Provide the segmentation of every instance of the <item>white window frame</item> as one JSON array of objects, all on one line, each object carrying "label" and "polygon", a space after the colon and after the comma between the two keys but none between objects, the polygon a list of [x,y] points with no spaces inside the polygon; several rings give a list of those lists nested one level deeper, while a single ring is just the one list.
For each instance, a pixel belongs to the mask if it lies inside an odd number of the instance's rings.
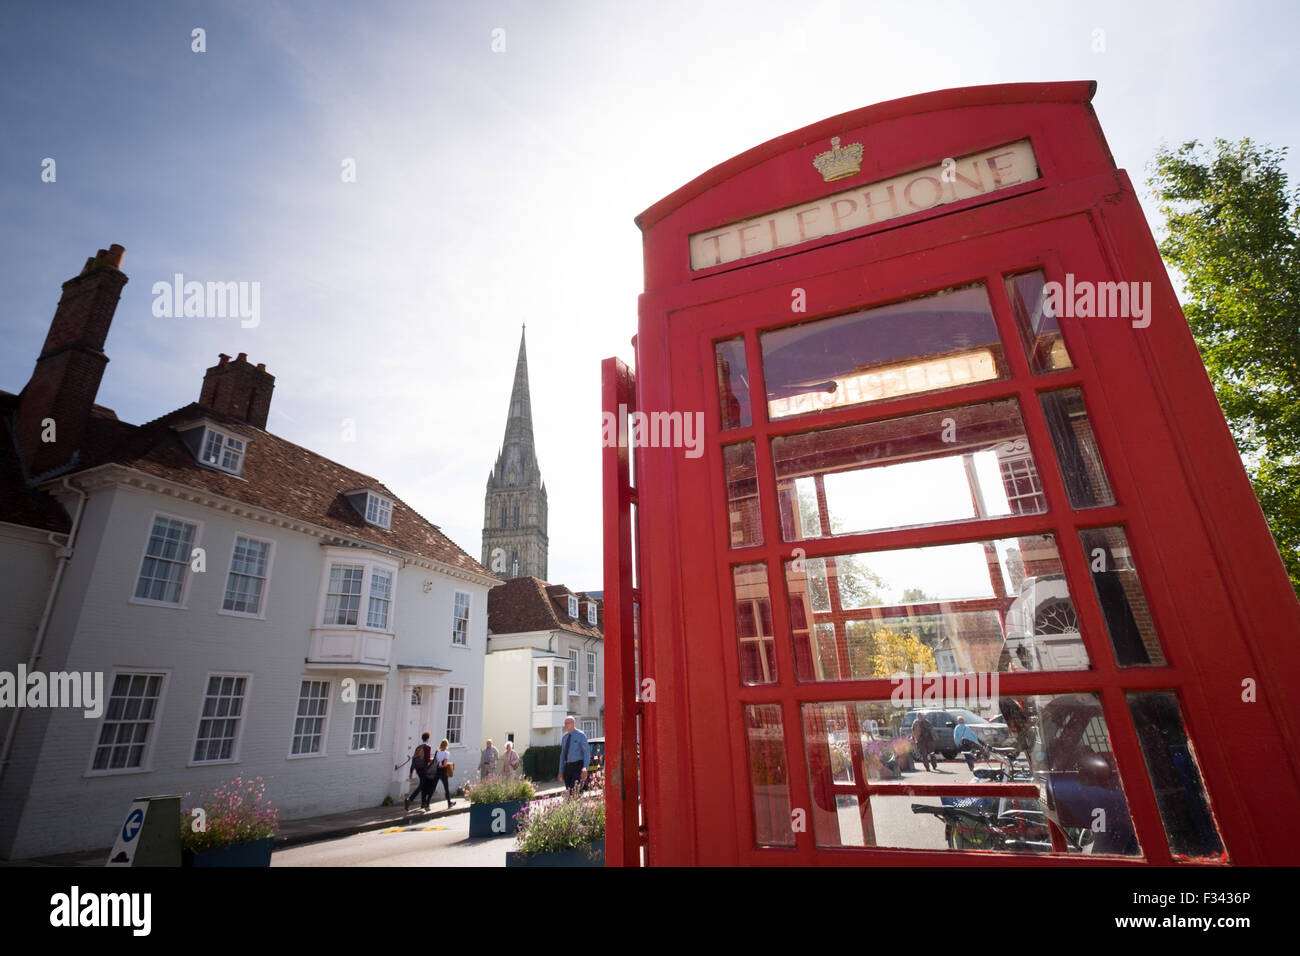
[{"label": "white window frame", "polygon": [[[249,672],[219,671],[208,671],[204,679],[197,719],[187,762],[187,766],[191,767],[238,763],[240,759],[240,748],[251,695],[251,689],[253,674]],[[241,710],[239,716],[235,718],[236,726],[232,749],[232,756],[228,758],[201,760],[194,758],[195,750],[199,743],[199,733],[205,720],[215,720],[232,719],[228,717],[204,717],[204,707],[208,698],[208,689],[212,678],[240,678],[244,680]]]},{"label": "white window frame", "polygon": [[[123,668],[114,670],[106,683],[104,707],[104,713],[97,722],[84,777],[147,773],[152,772],[152,757],[162,718],[170,676],[170,669]],[[139,766],[115,768],[109,767],[96,769],[94,765],[104,727],[110,720],[108,716],[114,687],[119,676],[137,676],[158,676],[162,678],[153,715]],[[112,744],[109,751],[111,760],[112,748]],[[123,723],[115,719],[112,723]]]},{"label": "white window frame", "polygon": [[394,504],[392,500],[368,490],[364,517],[367,523],[385,529],[391,529],[391,521]]},{"label": "white window frame", "polygon": [[594,699],[597,695],[596,686],[597,662],[597,654],[589,651],[586,655],[587,696]]},{"label": "white window frame", "polygon": [[[444,736],[449,741],[449,747],[455,746],[464,747],[465,719],[467,711],[468,698],[467,689],[460,685],[449,685],[448,690],[445,731]],[[460,691],[460,713],[455,715],[460,721],[458,736],[454,740],[451,731],[451,723],[453,715],[452,708],[456,701],[456,691]]]},{"label": "white window frame", "polygon": [[[357,681],[357,695],[354,707],[348,754],[378,754],[382,749],[383,716],[386,702],[384,695],[385,681]],[[358,733],[357,725],[359,720],[371,720],[375,721],[374,732],[374,747],[357,749],[355,744]],[[378,695],[375,699],[378,703],[378,711],[374,714],[360,714],[360,706],[362,700],[361,689],[368,686],[378,688]]]},{"label": "white window frame", "polygon": [[[390,627],[395,595],[396,573],[386,568],[378,567],[370,567],[367,581],[368,589],[366,607],[366,630],[391,631]],[[375,624],[374,619],[377,604],[382,612],[382,622]],[[376,588],[376,577],[386,580],[386,594],[382,588]]]},{"label": "white window frame", "polygon": [[[314,629],[327,629],[359,630],[387,634],[395,634],[399,569],[397,562],[365,552],[354,552],[349,549],[330,549],[325,552]],[[325,620],[325,614],[329,593],[331,569],[338,566],[362,568],[362,588],[359,596],[357,624],[340,624]],[[380,628],[368,626],[373,571],[378,570],[390,573],[392,582],[389,601],[387,626]]]},{"label": "white window frame", "polygon": [[598,732],[599,728],[597,719],[582,718],[580,729],[583,734],[589,738],[599,736]]},{"label": "white window frame", "polygon": [[[194,550],[201,547],[204,522],[198,519],[161,511],[154,511],[149,520],[148,528],[136,567],[137,572],[132,581],[132,589],[128,602],[137,605],[178,609],[188,609],[188,600],[193,577],[192,566]],[[135,592],[138,588],[145,562],[149,557],[149,545],[152,538],[155,525],[159,518],[175,521],[194,526],[195,530],[190,543],[190,552],[183,562],[185,570],[177,603],[135,596]]]},{"label": "white window frame", "polygon": [[[227,567],[226,581],[222,591],[218,614],[263,620],[265,619],[269,585],[275,553],[275,539],[262,538],[236,531]],[[225,607],[231,576],[236,573],[233,568],[236,552],[241,538],[250,541],[268,545],[265,574],[262,578],[262,588],[257,612],[234,611]],[[253,575],[243,575],[249,577]]]},{"label": "white window frame", "polygon": [[597,608],[595,602],[589,600],[587,607],[587,622],[592,626],[598,626]]},{"label": "white window frame", "polygon": [[569,649],[567,653],[568,658],[567,677],[566,683],[568,696],[578,696],[578,673],[580,661],[580,652],[576,649]]},{"label": "white window frame", "polygon": [[[203,433],[200,437],[197,458],[200,464],[211,469],[242,477],[242,467],[246,457],[249,442],[246,436],[205,423]],[[219,438],[220,454],[215,462],[207,457],[208,447],[212,438]],[[233,467],[226,465],[226,459],[233,453],[237,459]],[[239,447],[233,448],[231,443]]]},{"label": "white window frame", "polygon": [[[328,756],[328,735],[330,719],[334,709],[331,705],[334,688],[333,679],[307,674],[299,677],[299,692],[294,698],[294,713],[292,718],[290,748],[286,758],[296,760],[323,757]],[[317,719],[313,717],[300,717],[298,710],[302,700],[302,684],[308,682],[325,684],[325,712],[322,716],[322,722],[320,736],[320,750],[316,752],[307,752],[293,753],[294,740],[298,737],[296,729],[298,719]]]},{"label": "white window frame", "polygon": [[[469,638],[470,622],[472,611],[472,594],[455,590],[453,600],[452,645],[460,647],[469,647]],[[463,619],[459,613],[462,607],[462,597],[463,601],[464,614]]]},{"label": "white window frame", "polygon": [[568,599],[568,609],[569,617],[573,619],[578,619],[579,615],[579,603],[577,597],[569,594]]}]

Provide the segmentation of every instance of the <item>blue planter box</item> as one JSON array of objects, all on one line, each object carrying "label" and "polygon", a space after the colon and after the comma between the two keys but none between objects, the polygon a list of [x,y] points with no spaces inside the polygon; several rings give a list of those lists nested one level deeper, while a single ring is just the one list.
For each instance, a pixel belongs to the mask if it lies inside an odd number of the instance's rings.
[{"label": "blue planter box", "polygon": [[583,846],[562,851],[526,854],[516,851],[507,851],[506,867],[605,867],[604,839]]},{"label": "blue planter box", "polygon": [[[469,834],[470,838],[502,836],[515,833],[518,827],[515,818],[527,801],[518,800],[498,803],[470,805]],[[502,811],[504,815],[504,829],[499,829],[502,824],[498,822],[498,829],[493,829],[493,823],[502,819]]]},{"label": "blue planter box", "polygon": [[260,840],[205,850],[198,852],[182,851],[182,865],[190,867],[269,867],[274,841],[273,836]]}]

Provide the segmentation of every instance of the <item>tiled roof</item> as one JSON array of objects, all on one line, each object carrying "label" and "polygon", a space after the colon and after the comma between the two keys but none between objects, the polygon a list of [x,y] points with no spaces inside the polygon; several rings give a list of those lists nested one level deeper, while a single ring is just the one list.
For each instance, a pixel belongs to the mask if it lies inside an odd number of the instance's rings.
[{"label": "tiled roof", "polygon": [[[576,620],[567,615],[567,597],[571,592],[562,585],[550,585],[533,576],[512,578],[488,592],[489,630],[495,635],[559,629],[587,637],[603,637],[600,627],[587,624],[585,615]],[[578,594],[579,600],[587,600],[584,594]]]},{"label": "tiled roof", "polygon": [[49,494],[27,486],[24,480],[13,437],[9,424],[17,403],[17,396],[0,390],[0,521],[66,534],[70,529],[70,519],[58,502]]},{"label": "tiled roof", "polygon": [[[335,531],[357,539],[428,558],[465,571],[491,577],[491,573],[378,481],[238,419],[193,403],[138,427],[96,414],[89,423],[80,470],[106,464],[117,464]],[[240,477],[200,465],[173,428],[202,418],[249,438]],[[37,495],[62,513],[50,496],[30,491],[22,499],[11,492],[14,481],[23,486],[10,440],[0,457],[0,520],[28,523],[9,516],[10,509]],[[390,529],[369,525],[342,493],[364,487],[372,488],[394,501]]]}]

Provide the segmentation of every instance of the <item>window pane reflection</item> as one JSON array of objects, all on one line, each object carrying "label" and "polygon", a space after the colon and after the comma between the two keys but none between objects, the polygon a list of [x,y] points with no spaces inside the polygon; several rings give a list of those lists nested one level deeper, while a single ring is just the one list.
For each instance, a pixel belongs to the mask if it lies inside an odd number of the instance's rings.
[{"label": "window pane reflection", "polygon": [[982,284],[763,333],[761,342],[769,415],[772,419],[966,385],[1008,376],[987,292]]},{"label": "window pane reflection", "polygon": [[795,841],[791,823],[791,806],[781,708],[778,704],[746,705],[744,715],[750,770],[752,803],[755,822],[755,842],[761,846],[793,846]]},{"label": "window pane reflection", "polygon": [[1047,507],[1016,399],[993,402],[774,438],[772,444],[784,541],[792,541],[835,535],[1044,512]]},{"label": "window pane reflection", "polygon": [[1080,388],[1071,388],[1041,394],[1040,398],[1070,501],[1071,506],[1076,509],[1113,505],[1115,501],[1088,417]]},{"label": "window pane reflection", "polygon": [[1203,778],[1184,724],[1177,698],[1171,691],[1128,693],[1128,701],[1171,852],[1175,857],[1190,860],[1216,859],[1226,861],[1224,849],[1203,782]]},{"label": "window pane reflection", "polygon": [[1032,535],[1013,538],[785,561],[797,679],[801,681],[880,679],[903,673],[967,673],[1086,669],[1090,666],[1053,535]]},{"label": "window pane reflection", "polygon": [[762,544],[763,540],[758,492],[755,450],[754,443],[750,441],[722,447],[728,502],[730,546],[734,548]]},{"label": "window pane reflection", "polygon": [[721,426],[725,429],[750,426],[751,420],[749,385],[743,336],[715,343],[715,360],[717,372]]},{"label": "window pane reflection", "polygon": [[1074,367],[1056,318],[1048,307],[1043,294],[1045,275],[1040,269],[1032,272],[1006,277],[1005,285],[1013,314],[1025,348],[1032,373],[1036,374]]},{"label": "window pane reflection", "polygon": [[750,564],[733,567],[733,573],[741,683],[749,685],[775,683],[777,679],[774,633],[766,564]]},{"label": "window pane reflection", "polygon": [[[910,849],[1137,856],[1140,852],[1099,699],[1095,694],[1081,693],[964,702],[994,713],[994,719],[977,724],[981,737],[1007,744],[972,762],[947,761],[930,771],[909,755],[914,741],[900,730],[922,713],[939,723],[933,704],[853,701],[803,704],[801,713],[813,811],[811,817],[818,847],[894,847]],[[951,788],[937,795],[913,796],[905,790],[920,785]],[[980,791],[993,785],[1016,788],[990,797]],[[1058,828],[1059,847],[1054,848],[1051,823]],[[952,707],[954,714],[979,715]]]},{"label": "window pane reflection", "polygon": [[1104,615],[1119,666],[1165,665],[1166,662],[1134,564],[1124,531],[1119,527],[1082,530],[1080,536],[1096,593]]}]

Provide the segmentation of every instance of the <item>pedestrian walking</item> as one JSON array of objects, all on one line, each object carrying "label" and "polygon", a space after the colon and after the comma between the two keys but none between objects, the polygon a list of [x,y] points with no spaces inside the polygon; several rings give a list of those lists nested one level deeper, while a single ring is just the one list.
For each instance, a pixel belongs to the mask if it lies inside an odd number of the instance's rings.
[{"label": "pedestrian walking", "polygon": [[560,772],[556,778],[564,782],[566,790],[572,792],[576,784],[581,781],[585,784],[587,776],[587,766],[590,761],[591,751],[586,735],[576,728],[576,719],[570,715],[564,722],[564,733],[561,744]]},{"label": "pedestrian walking", "polygon": [[454,764],[451,760],[448,750],[449,742],[446,738],[440,742],[438,751],[434,755],[435,774],[431,790],[431,796],[435,793],[439,782],[443,784],[444,792],[449,810],[456,804],[451,798],[449,786],[449,781],[454,771]]},{"label": "pedestrian walking", "polygon": [[916,751],[920,758],[926,771],[937,770],[937,761],[933,756],[935,748],[934,728],[923,715],[918,714],[912,726],[912,735]]},{"label": "pedestrian walking", "polygon": [[485,750],[482,752],[479,769],[480,779],[490,776],[496,773],[497,766],[499,758],[499,754],[491,739],[487,739]]},{"label": "pedestrian walking", "polygon": [[434,784],[433,779],[434,767],[433,752],[428,742],[430,737],[429,732],[424,732],[421,736],[422,743],[416,747],[412,755],[408,779],[415,776],[417,786],[405,799],[404,807],[408,808],[411,801],[419,794],[422,809],[428,809]]},{"label": "pedestrian walking", "polygon": [[513,749],[513,742],[508,741],[505,746],[505,750],[502,758],[503,768],[503,777],[512,778],[518,773],[521,761],[518,752]]}]

